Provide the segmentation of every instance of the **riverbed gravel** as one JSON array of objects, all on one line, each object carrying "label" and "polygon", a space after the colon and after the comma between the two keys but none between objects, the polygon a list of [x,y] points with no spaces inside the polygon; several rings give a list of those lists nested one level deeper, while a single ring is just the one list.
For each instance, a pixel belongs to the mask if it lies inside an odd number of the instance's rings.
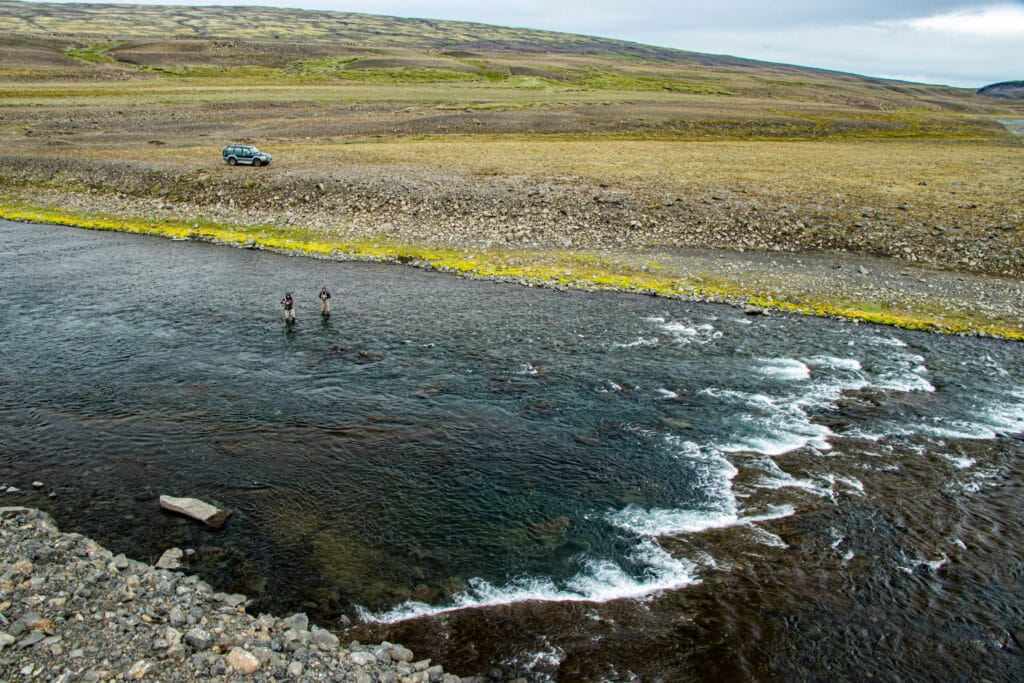
[{"label": "riverbed gravel", "polygon": [[65,683],[134,680],[171,681],[342,681],[360,683],[457,683],[477,680],[453,675],[400,645],[385,642],[376,644],[341,643],[335,634],[311,624],[305,613],[281,617],[246,613],[247,596],[219,593],[195,576],[157,568],[114,554],[80,534],[62,533],[48,513],[21,507],[4,507],[0,509],[0,680]]}]

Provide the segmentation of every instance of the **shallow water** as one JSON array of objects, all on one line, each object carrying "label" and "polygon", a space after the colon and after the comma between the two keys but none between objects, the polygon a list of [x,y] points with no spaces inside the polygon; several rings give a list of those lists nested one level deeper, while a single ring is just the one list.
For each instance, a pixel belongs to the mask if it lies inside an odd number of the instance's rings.
[{"label": "shallow water", "polygon": [[1005,126],[1013,133],[1019,135],[1024,135],[1024,120],[1001,120],[1000,122]]},{"label": "shallow water", "polygon": [[[84,531],[114,549],[151,561],[172,544],[197,549],[192,568],[226,589],[254,595],[265,610],[304,610],[328,627],[350,618],[355,637],[399,639],[458,673],[549,680],[695,680],[709,677],[811,679],[853,676],[1012,679],[1021,662],[1022,491],[1019,467],[1024,427],[1024,354],[1019,343],[944,337],[801,317],[747,317],[735,309],[629,295],[568,293],[459,279],[403,267],[329,262],[152,238],[0,222],[0,280],[8,302],[0,314],[0,480],[25,491],[0,496],[0,504],[27,503],[51,510],[65,529]],[[202,497],[234,511],[226,527],[215,532],[158,511],[159,493]],[[286,290],[296,295],[298,323],[286,329],[278,303]],[[316,295],[322,285],[332,290],[334,316],[321,320]],[[30,492],[32,480],[46,482],[44,493]]]}]

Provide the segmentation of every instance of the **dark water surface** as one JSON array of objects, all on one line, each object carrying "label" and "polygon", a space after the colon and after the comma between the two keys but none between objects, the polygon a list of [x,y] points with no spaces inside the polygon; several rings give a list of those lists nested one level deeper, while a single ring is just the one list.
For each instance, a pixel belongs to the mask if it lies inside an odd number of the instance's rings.
[{"label": "dark water surface", "polygon": [[[321,261],[184,242],[0,222],[0,355],[0,481],[23,491],[0,495],[0,504],[28,504],[50,510],[64,529],[84,532],[115,550],[151,562],[172,545],[196,549],[192,568],[221,588],[257,597],[255,610],[305,611],[322,624],[361,639],[400,641],[458,674],[541,680],[867,679],[1020,680],[1024,626],[1024,478],[1020,471],[1024,425],[1024,345],[989,340],[950,338],[800,317],[747,318],[735,309],[627,295],[567,293],[464,280],[402,267]],[[234,511],[225,528],[215,532],[159,511],[155,495],[202,497]],[[298,323],[286,330],[278,304],[286,290],[296,296]],[[316,295],[322,285],[333,291],[334,316],[322,321]]]}]

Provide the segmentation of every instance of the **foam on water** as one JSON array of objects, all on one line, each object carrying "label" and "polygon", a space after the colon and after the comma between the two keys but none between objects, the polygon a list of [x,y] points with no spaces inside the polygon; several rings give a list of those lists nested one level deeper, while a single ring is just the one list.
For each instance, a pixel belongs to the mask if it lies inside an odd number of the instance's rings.
[{"label": "foam on water", "polygon": [[671,337],[673,342],[681,345],[696,344],[707,344],[720,338],[724,335],[709,323],[695,324],[680,322],[669,322],[659,318],[649,318],[648,320],[657,324],[660,329]]},{"label": "foam on water", "polygon": [[788,358],[776,358],[770,359],[758,358],[760,365],[754,368],[756,372],[773,379],[788,381],[810,380],[810,368],[801,361]]},{"label": "foam on water", "polygon": [[550,643],[546,637],[541,637],[544,648],[527,654],[523,657],[506,659],[501,663],[505,666],[512,668],[522,668],[531,672],[531,680],[541,683],[546,683],[557,680],[556,676],[565,654],[563,649]]},{"label": "foam on water", "polygon": [[762,479],[755,484],[758,488],[776,490],[787,488],[793,488],[805,491],[819,497],[835,500],[835,479],[827,475],[820,480],[812,478],[798,478],[778,469],[770,476]]},{"label": "foam on water", "polygon": [[634,577],[610,560],[592,560],[587,563],[586,569],[559,586],[547,578],[521,578],[503,586],[496,586],[480,578],[469,579],[469,590],[455,596],[452,604],[440,606],[410,600],[388,612],[376,613],[363,609],[359,610],[360,617],[366,621],[389,623],[464,609],[503,605],[531,601],[556,602],[604,602],[620,599],[636,599],[643,598],[664,590],[673,590],[698,583],[693,564],[683,559],[675,558],[663,549],[652,539],[642,539],[633,551],[629,559],[645,567],[640,577]]},{"label": "foam on water", "polygon": [[715,528],[731,527],[739,522],[738,514],[733,510],[648,509],[634,506],[630,506],[608,516],[608,521],[615,526],[643,536],[669,536],[700,532]]},{"label": "foam on water", "polygon": [[806,358],[806,363],[814,368],[820,367],[839,370],[844,370],[859,373],[862,369],[862,365],[859,359],[822,355]]},{"label": "foam on water", "polygon": [[872,337],[867,339],[871,343],[877,346],[890,346],[900,348],[904,348],[908,345],[903,341],[894,337]]},{"label": "foam on water", "polygon": [[970,410],[971,419],[941,417],[920,418],[905,422],[887,424],[883,434],[870,432],[863,429],[851,430],[848,435],[877,441],[887,437],[905,437],[921,435],[944,439],[991,440],[1003,435],[1018,435],[1024,433],[1024,392],[1015,389],[1005,394],[988,397],[987,402]]},{"label": "foam on water", "polygon": [[668,449],[679,457],[691,461],[698,461],[702,466],[700,470],[701,484],[710,501],[703,509],[646,509],[633,505],[609,514],[606,520],[612,525],[642,537],[653,538],[661,536],[697,532],[708,529],[734,525],[739,519],[738,507],[730,484],[739,471],[728,459],[713,450],[707,450],[695,442],[684,440],[672,435],[665,435],[665,442]]},{"label": "foam on water", "polygon": [[1012,390],[1004,400],[994,402],[982,410],[981,414],[985,422],[993,427],[997,433],[1011,435],[1024,433],[1024,390]]},{"label": "foam on water", "polygon": [[652,537],[662,537],[698,533],[712,529],[719,529],[783,518],[791,515],[796,511],[791,505],[770,506],[766,513],[742,516],[734,510],[710,511],[703,511],[679,509],[645,509],[635,506],[630,506],[608,516],[608,521],[616,526],[642,536]]},{"label": "foam on water", "polygon": [[756,542],[769,547],[788,548],[788,544],[779,536],[755,525],[750,525],[750,531],[751,535]]},{"label": "foam on water", "polygon": [[[666,434],[666,444],[679,458],[700,463],[698,475],[707,498],[700,507],[670,507],[646,508],[635,504],[606,514],[607,523],[637,538],[627,560],[631,570],[608,558],[589,558],[583,571],[559,583],[548,577],[520,577],[499,586],[480,578],[470,579],[468,590],[454,598],[451,604],[438,606],[410,601],[385,613],[362,613],[366,620],[391,622],[455,610],[531,601],[583,601],[602,602],[625,598],[642,598],[662,590],[675,589],[698,582],[692,562],[671,556],[658,544],[656,539],[744,525],[750,526],[753,542],[785,548],[782,538],[756,526],[757,522],[793,515],[793,506],[770,506],[766,512],[744,516],[731,485],[738,471],[728,458],[730,453],[753,452],[767,456],[768,474],[755,485],[764,490],[794,488],[834,501],[841,492],[864,495],[862,482],[833,475],[798,478],[779,468],[771,458],[808,446],[822,452],[830,450],[831,429],[813,422],[809,414],[815,409],[830,406],[846,391],[868,387],[901,392],[933,392],[935,388],[926,378],[928,371],[922,356],[897,350],[887,356],[881,367],[868,372],[858,358],[819,354],[805,358],[758,358],[753,371],[771,381],[774,393],[706,387],[700,395],[718,400],[731,415],[730,441],[699,444]],[[676,344],[707,343],[722,336],[712,325],[683,323],[656,317],[647,318]],[[993,414],[1010,428],[1024,424],[1024,399],[1012,409]],[[643,336],[615,347],[640,350],[658,345],[658,339]],[[663,400],[679,398],[678,392],[660,387],[653,392]],[[877,343],[897,349],[907,346],[899,339],[882,339]],[[623,387],[608,380],[601,391],[621,392]]]},{"label": "foam on water", "polygon": [[732,442],[718,446],[724,452],[750,451],[775,456],[809,446],[823,452],[832,448],[827,438],[834,435],[828,427],[812,422],[809,411],[830,407],[845,391],[862,389],[870,384],[858,359],[823,355],[803,359],[783,358],[758,359],[760,365],[755,368],[762,375],[785,383],[787,391],[774,397],[764,393],[750,393],[727,389],[708,388],[701,393],[720,399],[725,405],[747,407],[747,411],[738,414],[736,419],[743,432]]},{"label": "foam on water", "polygon": [[925,376],[928,372],[924,358],[920,355],[908,353],[895,353],[891,357],[894,363],[893,367],[884,370],[871,381],[872,387],[899,392],[920,392],[935,393],[935,388]]},{"label": "foam on water", "polygon": [[977,462],[975,458],[964,456],[955,456],[947,454],[940,454],[941,457],[949,462],[959,469],[968,469],[974,466]]},{"label": "foam on water", "polygon": [[639,338],[631,342],[614,344],[617,348],[622,348],[653,347],[658,345],[659,341],[657,338]]},{"label": "foam on water", "polygon": [[707,453],[698,444],[668,434],[663,439],[669,451],[688,460],[698,460],[702,466],[699,472],[703,489],[711,501],[706,510],[668,509],[647,510],[633,506],[608,514],[605,519],[610,525],[629,532],[636,543],[626,557],[634,569],[631,573],[609,558],[591,558],[586,561],[584,571],[559,584],[546,577],[524,577],[499,586],[480,578],[470,579],[468,591],[455,596],[452,604],[441,606],[409,601],[387,612],[377,613],[361,610],[360,615],[364,620],[388,623],[467,608],[494,606],[529,601],[564,602],[603,602],[626,598],[639,599],[660,591],[681,588],[698,582],[695,565],[688,560],[674,557],[657,544],[657,537],[757,522],[793,514],[792,507],[771,508],[766,514],[745,517],[739,516],[730,480],[739,472],[727,459],[716,453]]},{"label": "foam on water", "polygon": [[933,560],[921,559],[911,560],[909,564],[904,565],[897,567],[902,571],[908,574],[913,574],[920,568],[926,568],[934,573],[943,567],[949,560],[948,555],[942,554],[940,558]]},{"label": "foam on water", "polygon": [[708,388],[702,394],[720,399],[726,405],[739,405],[748,407],[751,411],[739,413],[734,419],[737,432],[743,431],[731,443],[719,444],[715,447],[724,454],[749,451],[771,456],[776,456],[808,446],[821,450],[829,450],[831,446],[826,439],[833,434],[828,427],[813,423],[801,403],[818,403],[812,393],[801,397],[785,396],[774,398],[765,394],[751,394],[739,391]]}]

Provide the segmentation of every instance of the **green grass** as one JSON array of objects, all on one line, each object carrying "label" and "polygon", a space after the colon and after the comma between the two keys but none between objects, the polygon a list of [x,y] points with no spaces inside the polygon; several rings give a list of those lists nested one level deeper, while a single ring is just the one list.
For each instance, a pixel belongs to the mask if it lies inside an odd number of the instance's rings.
[{"label": "green grass", "polygon": [[83,48],[70,48],[66,50],[66,55],[83,62],[92,64],[103,63],[114,63],[117,61],[107,53],[111,50],[121,46],[118,42],[105,41],[96,43]]}]

